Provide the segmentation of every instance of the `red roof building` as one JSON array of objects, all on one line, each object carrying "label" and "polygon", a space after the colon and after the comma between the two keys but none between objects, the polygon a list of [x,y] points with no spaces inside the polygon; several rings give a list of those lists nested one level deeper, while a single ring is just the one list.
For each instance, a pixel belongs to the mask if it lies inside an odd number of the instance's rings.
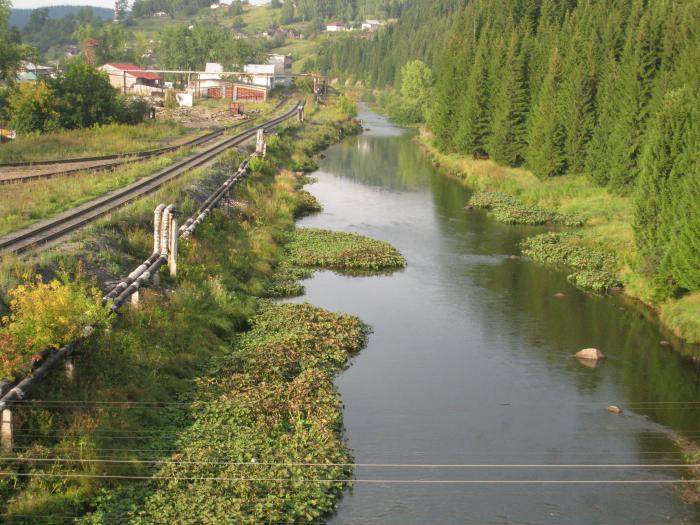
[{"label": "red roof building", "polygon": [[127,63],[109,63],[103,65],[99,69],[107,73],[111,84],[116,88],[126,93],[149,94],[155,89],[161,89],[162,83],[161,77],[156,73],[148,72],[133,64]]}]

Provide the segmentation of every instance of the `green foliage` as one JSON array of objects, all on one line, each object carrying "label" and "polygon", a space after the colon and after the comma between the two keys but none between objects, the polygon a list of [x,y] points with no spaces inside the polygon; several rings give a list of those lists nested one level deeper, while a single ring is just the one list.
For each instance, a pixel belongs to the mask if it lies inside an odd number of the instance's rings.
[{"label": "green foliage", "polygon": [[352,233],[337,232],[325,230],[303,228],[295,230],[286,247],[289,253],[289,260],[293,265],[309,268],[322,268],[351,273],[393,270],[405,267],[406,261],[396,249],[388,243]]},{"label": "green foliage", "polygon": [[410,123],[416,123],[423,122],[427,114],[427,109],[430,99],[431,90],[434,80],[432,72],[428,66],[423,62],[419,60],[415,60],[403,66],[401,70],[401,95],[403,100],[404,112],[404,120]]},{"label": "green foliage", "polygon": [[29,370],[33,359],[44,349],[57,349],[79,338],[87,326],[100,327],[107,325],[107,310],[102,307],[100,290],[89,284],[79,268],[74,279],[63,270],[58,278],[45,283],[40,275],[29,279],[9,292],[10,300],[10,315],[3,318],[0,330],[0,340],[3,344],[0,353],[0,379],[12,379],[16,376]]},{"label": "green foliage", "polygon": [[646,147],[641,163],[641,173],[635,201],[635,231],[637,243],[640,249],[640,264],[644,271],[655,276],[661,284],[674,284],[687,290],[700,289],[700,258],[698,233],[700,225],[700,172],[698,165],[700,157],[697,141],[700,137],[700,130],[695,120],[700,113],[697,107],[700,100],[696,93],[691,93],[688,85],[680,89],[667,93],[660,109],[651,125]]},{"label": "green foliage", "polygon": [[10,94],[8,102],[11,116],[10,126],[20,134],[27,134],[33,132],[49,132],[59,128],[59,114],[55,107],[53,92],[45,82],[41,81],[33,84],[29,83],[20,85],[15,91]]},{"label": "green foliage", "polygon": [[9,27],[9,14],[11,3],[7,0],[0,0],[0,84],[14,81],[16,72],[22,59],[27,58],[31,54],[29,49],[25,46],[22,46],[20,37],[15,30]]},{"label": "green foliage", "polygon": [[57,78],[32,84],[20,85],[16,91],[10,95],[9,103],[12,116],[11,124],[19,133],[44,132],[53,131],[59,128],[71,129],[88,127],[115,122],[134,124],[142,121],[148,112],[148,105],[140,99],[133,100],[126,97],[119,97],[117,91],[112,87],[106,74],[79,60],[74,60],[69,63],[65,69]]},{"label": "green foliage", "polygon": [[156,52],[160,65],[166,69],[185,70],[195,69],[203,70],[207,62],[220,62],[227,71],[242,70],[244,64],[254,62],[261,58],[262,50],[253,39],[237,39],[235,33],[221,26],[208,23],[195,23],[191,29],[186,25],[167,25],[160,34],[156,46]]},{"label": "green foliage", "polygon": [[178,105],[175,91],[171,89],[168,89],[165,94],[164,106],[169,109],[175,109]]},{"label": "green foliage", "polygon": [[[190,523],[230,523],[251,524],[277,522],[315,521],[333,510],[336,497],[349,483],[341,481],[322,483],[278,483],[274,479],[312,477],[333,480],[351,480],[350,454],[342,436],[342,411],[333,378],[346,365],[348,358],[364,347],[366,329],[356,317],[331,313],[309,305],[275,305],[267,304],[251,321],[251,330],[240,337],[234,345],[235,351],[215,361],[210,376],[197,381],[191,406],[175,421],[186,425],[175,445],[179,452],[163,461],[153,474],[163,479],[141,489],[141,494],[123,493],[123,499],[106,500],[93,519],[87,518],[83,523],[111,523],[124,517],[122,513],[128,508],[129,523],[139,524],[167,521]],[[220,478],[215,482],[190,482],[187,477]],[[327,466],[304,467],[295,463],[319,463]],[[246,481],[251,478],[272,481]]]},{"label": "green foliage", "polygon": [[341,96],[338,102],[338,107],[341,112],[348,118],[353,118],[357,116],[357,107],[355,103],[351,100],[345,96]]},{"label": "green foliage", "polygon": [[491,210],[494,217],[500,222],[511,224],[528,224],[532,225],[559,224],[574,227],[578,227],[583,225],[582,219],[571,215],[544,209],[538,206],[525,206],[512,196],[502,192],[478,192],[471,197],[469,204],[474,207]]},{"label": "green foliage", "polygon": [[570,267],[576,271],[568,277],[574,285],[601,293],[613,289],[622,287],[622,283],[615,276],[620,265],[615,256],[599,247],[583,244],[581,236],[571,233],[558,233],[550,232],[525,239],[521,244],[522,250],[524,254],[539,262]]},{"label": "green foliage", "polygon": [[562,79],[562,75],[559,51],[555,48],[552,52],[547,74],[544,79],[538,104],[535,108],[530,125],[529,140],[529,146],[527,154],[527,163],[534,173],[541,178],[562,175],[566,169],[566,159],[564,150],[566,138],[565,129],[559,118],[559,90]]}]

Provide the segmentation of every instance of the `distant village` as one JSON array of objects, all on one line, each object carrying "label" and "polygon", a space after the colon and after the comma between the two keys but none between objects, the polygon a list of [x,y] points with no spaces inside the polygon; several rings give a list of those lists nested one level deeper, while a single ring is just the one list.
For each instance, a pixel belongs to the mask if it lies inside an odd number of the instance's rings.
[{"label": "distant village", "polygon": [[[182,76],[187,79],[177,86],[176,95],[179,106],[192,106],[194,100],[201,98],[225,99],[251,101],[265,101],[270,91],[276,87],[291,86],[293,59],[290,54],[267,54],[268,62],[261,64],[246,64],[241,71],[226,71],[221,63],[207,63],[204,71],[179,71],[147,70],[131,63],[106,63],[97,68],[106,73],[112,86],[124,94],[146,97],[162,98],[166,89],[175,89],[175,83],[163,81],[166,74]],[[58,70],[58,65],[47,66],[23,61],[17,80],[22,83],[34,82],[54,76]]]}]

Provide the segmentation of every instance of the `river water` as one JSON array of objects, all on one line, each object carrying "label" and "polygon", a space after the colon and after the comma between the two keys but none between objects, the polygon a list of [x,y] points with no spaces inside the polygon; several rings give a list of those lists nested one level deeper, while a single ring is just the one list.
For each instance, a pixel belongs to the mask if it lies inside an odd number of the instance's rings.
[{"label": "river water", "polygon": [[[669,431],[700,439],[700,406],[688,403],[700,401],[700,372],[658,342],[665,338],[639,307],[620,297],[601,297],[583,293],[566,282],[566,274],[511,255],[519,253],[518,241],[545,228],[502,225],[480,211],[465,211],[470,192],[455,181],[438,173],[413,142],[413,134],[364,109],[360,116],[370,131],[328,149],[317,173],[318,182],[307,187],[323,204],[324,212],[302,220],[300,225],[356,232],[392,242],[408,260],[407,269],[389,276],[347,277],[322,271],[306,282],[307,295],[300,299],[330,310],[355,314],[373,328],[368,345],[336,381],[345,406],[344,415],[349,446],[355,451],[357,480],[395,480],[403,483],[357,483],[344,496],[330,524],[474,524],[479,523],[626,524],[700,523],[699,507],[683,502],[681,486],[668,483],[642,484],[616,483],[622,481],[673,481],[688,475],[677,447],[669,437]],[[585,347],[599,347],[609,359],[593,369],[582,365],[572,355]],[[552,465],[634,465],[626,467],[557,467]],[[624,408],[621,416],[606,411],[610,403]],[[483,466],[419,467],[414,465],[479,465]],[[475,483],[422,483],[426,481],[470,481]],[[539,465],[535,467],[498,467],[493,465]],[[540,481],[574,481],[578,483],[544,483]],[[413,465],[386,467],[380,464]]]}]

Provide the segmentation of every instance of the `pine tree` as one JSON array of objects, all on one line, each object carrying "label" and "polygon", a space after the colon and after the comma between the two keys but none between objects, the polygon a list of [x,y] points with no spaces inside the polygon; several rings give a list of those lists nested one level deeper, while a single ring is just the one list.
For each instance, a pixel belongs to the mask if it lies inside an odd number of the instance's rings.
[{"label": "pine tree", "polygon": [[563,73],[558,101],[559,118],[565,135],[564,150],[568,170],[573,173],[580,173],[584,171],[586,159],[586,149],[593,133],[594,121],[594,105],[595,77],[596,73],[590,46],[585,46],[587,39],[580,33],[575,33],[566,55],[566,65],[563,69]]},{"label": "pine tree", "polygon": [[697,175],[697,167],[688,162],[692,157],[689,151],[697,149],[697,144],[689,144],[690,114],[690,98],[689,89],[685,87],[667,93],[659,111],[650,124],[641,164],[641,169],[635,201],[635,212],[634,223],[635,239],[640,251],[642,269],[651,275],[658,272],[670,237],[677,231],[675,211],[677,204],[678,191],[682,180],[693,173]]},{"label": "pine tree", "polygon": [[457,127],[455,141],[457,151],[472,155],[476,158],[483,158],[487,156],[486,147],[490,133],[489,84],[487,62],[487,52],[489,39],[486,34],[482,33],[479,42],[471,72],[457,111]]},{"label": "pine tree", "polygon": [[596,96],[597,117],[591,138],[586,149],[586,168],[592,179],[602,186],[608,185],[610,178],[611,167],[613,159],[610,144],[618,108],[619,92],[619,65],[611,52],[603,66]]},{"label": "pine tree", "polygon": [[544,80],[538,103],[529,124],[529,146],[527,152],[527,165],[533,172],[541,178],[562,175],[566,169],[566,159],[564,151],[565,143],[564,127],[559,120],[559,87],[561,80],[561,65],[559,51],[555,48],[551,55],[547,74]]},{"label": "pine tree", "polygon": [[498,162],[513,166],[521,165],[524,159],[524,154],[527,144],[526,138],[527,132],[526,122],[528,113],[528,97],[525,74],[524,58],[519,51],[518,38],[514,32],[509,44],[504,66],[500,78],[496,79],[500,85],[493,104],[493,131],[488,144],[488,150],[489,156]]},{"label": "pine tree", "polygon": [[628,40],[622,57],[619,105],[616,109],[616,116],[609,142],[612,159],[610,167],[610,184],[614,189],[625,190],[631,188],[639,173],[639,161],[648,119],[655,78],[660,63],[660,45],[656,23],[647,11],[642,17],[638,28]]}]

